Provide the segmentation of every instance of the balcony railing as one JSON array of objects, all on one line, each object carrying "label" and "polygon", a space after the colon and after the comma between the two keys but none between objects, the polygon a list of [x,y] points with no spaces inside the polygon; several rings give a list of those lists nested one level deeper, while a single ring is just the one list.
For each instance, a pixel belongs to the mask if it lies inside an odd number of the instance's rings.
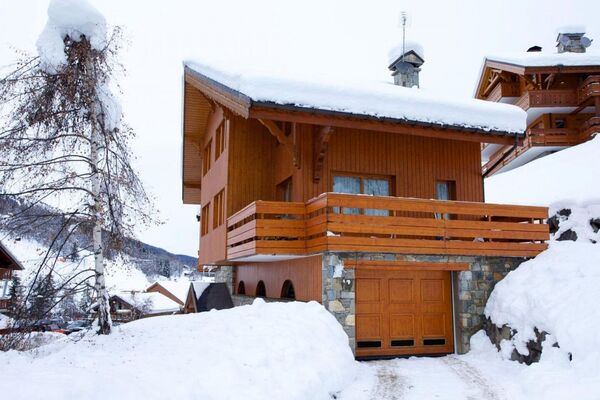
[{"label": "balcony railing", "polygon": [[515,104],[516,105],[526,110],[533,107],[573,107],[578,105],[578,92],[575,90],[531,90],[526,92],[519,98]]},{"label": "balcony railing", "polygon": [[578,92],[578,100],[579,104],[585,103],[589,99],[596,96],[600,96],[600,76],[596,75],[592,75],[585,79],[583,83],[580,86]]},{"label": "balcony railing", "polygon": [[533,257],[548,247],[544,242],[549,239],[548,226],[544,223],[548,210],[544,207],[536,207],[389,197],[325,193],[306,203],[295,203],[260,201],[252,203],[228,219],[227,258],[233,260],[259,255],[303,255],[330,251],[449,255]]},{"label": "balcony railing", "polygon": [[531,146],[572,146],[581,143],[580,132],[578,129],[557,128],[533,128],[528,131],[527,138],[529,141]]}]

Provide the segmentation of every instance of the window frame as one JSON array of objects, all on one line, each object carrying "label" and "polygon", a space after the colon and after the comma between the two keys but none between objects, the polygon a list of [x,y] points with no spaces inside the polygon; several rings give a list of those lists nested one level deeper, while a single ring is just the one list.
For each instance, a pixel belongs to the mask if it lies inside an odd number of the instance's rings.
[{"label": "window frame", "polygon": [[227,132],[229,131],[229,127],[230,123],[228,118],[224,118],[222,122],[219,125],[216,130],[215,137],[215,161],[218,160],[225,150],[226,146],[226,142]]},{"label": "window frame", "polygon": [[201,219],[200,221],[201,227],[200,226],[201,236],[206,236],[210,231],[209,217],[210,215],[210,202],[201,208]]},{"label": "window frame", "polygon": [[213,219],[212,224],[214,230],[224,224],[225,220],[224,194],[224,188],[214,196],[213,201]]},{"label": "window frame", "polygon": [[202,163],[202,175],[203,177],[210,171],[212,162],[211,163],[212,150],[211,152],[212,144],[212,139],[210,139],[207,144],[204,148],[203,150]]},{"label": "window frame", "polygon": [[[342,193],[333,191],[335,177],[350,177],[359,179],[360,187],[360,192],[358,195],[365,195],[365,187],[364,183],[365,179],[378,180],[386,180],[388,183],[389,194],[381,197],[395,197],[394,175],[363,174],[359,173],[337,172],[331,172],[331,191],[334,193]],[[376,210],[374,209],[359,209],[359,213],[353,215],[371,215],[366,213],[369,210]],[[343,207],[337,211],[346,214],[354,214],[351,212],[346,212],[346,210],[354,210],[351,208]],[[388,210],[388,216],[394,215],[392,211]],[[357,195],[356,193],[345,193],[348,194],[353,194]]]}]

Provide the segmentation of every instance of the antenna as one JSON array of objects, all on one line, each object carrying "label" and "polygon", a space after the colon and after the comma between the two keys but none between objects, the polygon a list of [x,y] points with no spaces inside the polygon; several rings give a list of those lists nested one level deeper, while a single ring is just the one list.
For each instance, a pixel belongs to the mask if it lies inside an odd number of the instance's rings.
[{"label": "antenna", "polygon": [[402,44],[402,62],[404,62],[405,50],[406,27],[407,19],[407,14],[404,10],[401,13],[401,19],[403,35]]}]

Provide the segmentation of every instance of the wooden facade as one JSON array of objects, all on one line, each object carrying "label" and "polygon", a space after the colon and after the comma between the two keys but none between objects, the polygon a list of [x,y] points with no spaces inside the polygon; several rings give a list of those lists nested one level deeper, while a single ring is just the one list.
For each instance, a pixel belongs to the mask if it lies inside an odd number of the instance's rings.
[{"label": "wooden facade", "polygon": [[[325,302],[324,262],[326,254],[375,254],[446,257],[533,257],[545,249],[548,237],[547,208],[485,204],[481,167],[481,147],[485,142],[504,147],[523,142],[523,135],[387,119],[315,109],[253,102],[243,94],[186,68],[185,77],[183,171],[183,199],[185,203],[199,205],[200,228],[199,267],[210,265],[233,266],[233,292],[249,296],[290,299],[290,286],[296,300]],[[357,340],[364,344],[377,336],[380,348],[357,350],[357,356],[450,352],[453,348],[452,327],[451,271],[468,269],[468,264],[443,262],[427,263],[422,260],[397,269],[401,262],[383,264],[373,261],[356,269]],[[383,290],[409,281],[415,307],[399,310],[412,317],[411,346],[405,347],[408,325],[400,326],[393,312],[398,293],[383,294]],[[377,282],[378,288],[375,295],[368,286]]]},{"label": "wooden facade", "polygon": [[13,254],[0,242],[0,312],[6,312],[9,306],[9,296],[10,282],[12,279],[14,271],[22,270],[23,267]]},{"label": "wooden facade", "polygon": [[513,104],[528,112],[528,126],[525,139],[521,143],[502,145],[487,144],[483,149],[485,158],[482,170],[484,176],[490,176],[497,172],[521,165],[542,155],[585,142],[600,131],[600,66],[562,66],[532,67],[515,65],[511,63],[492,60],[486,60],[476,93],[477,98],[489,101]]}]

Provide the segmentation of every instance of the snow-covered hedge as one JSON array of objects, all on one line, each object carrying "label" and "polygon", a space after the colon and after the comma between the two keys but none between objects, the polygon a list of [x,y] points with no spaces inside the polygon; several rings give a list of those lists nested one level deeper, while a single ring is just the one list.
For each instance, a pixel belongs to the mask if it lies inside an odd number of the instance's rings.
[{"label": "snow-covered hedge", "polygon": [[[59,398],[111,399],[118,398],[173,399],[288,399],[330,399],[330,394],[340,391],[354,379],[357,365],[348,345],[348,338],[335,318],[316,302],[266,303],[258,298],[253,305],[226,310],[194,314],[150,318],[122,325],[111,336],[96,336],[92,334],[77,342],[66,340],[40,348],[36,353],[23,353],[11,352],[0,355],[0,365],[10,366],[2,369],[3,376],[0,380],[0,392],[10,399]],[[15,385],[25,374],[31,385]]]}]

